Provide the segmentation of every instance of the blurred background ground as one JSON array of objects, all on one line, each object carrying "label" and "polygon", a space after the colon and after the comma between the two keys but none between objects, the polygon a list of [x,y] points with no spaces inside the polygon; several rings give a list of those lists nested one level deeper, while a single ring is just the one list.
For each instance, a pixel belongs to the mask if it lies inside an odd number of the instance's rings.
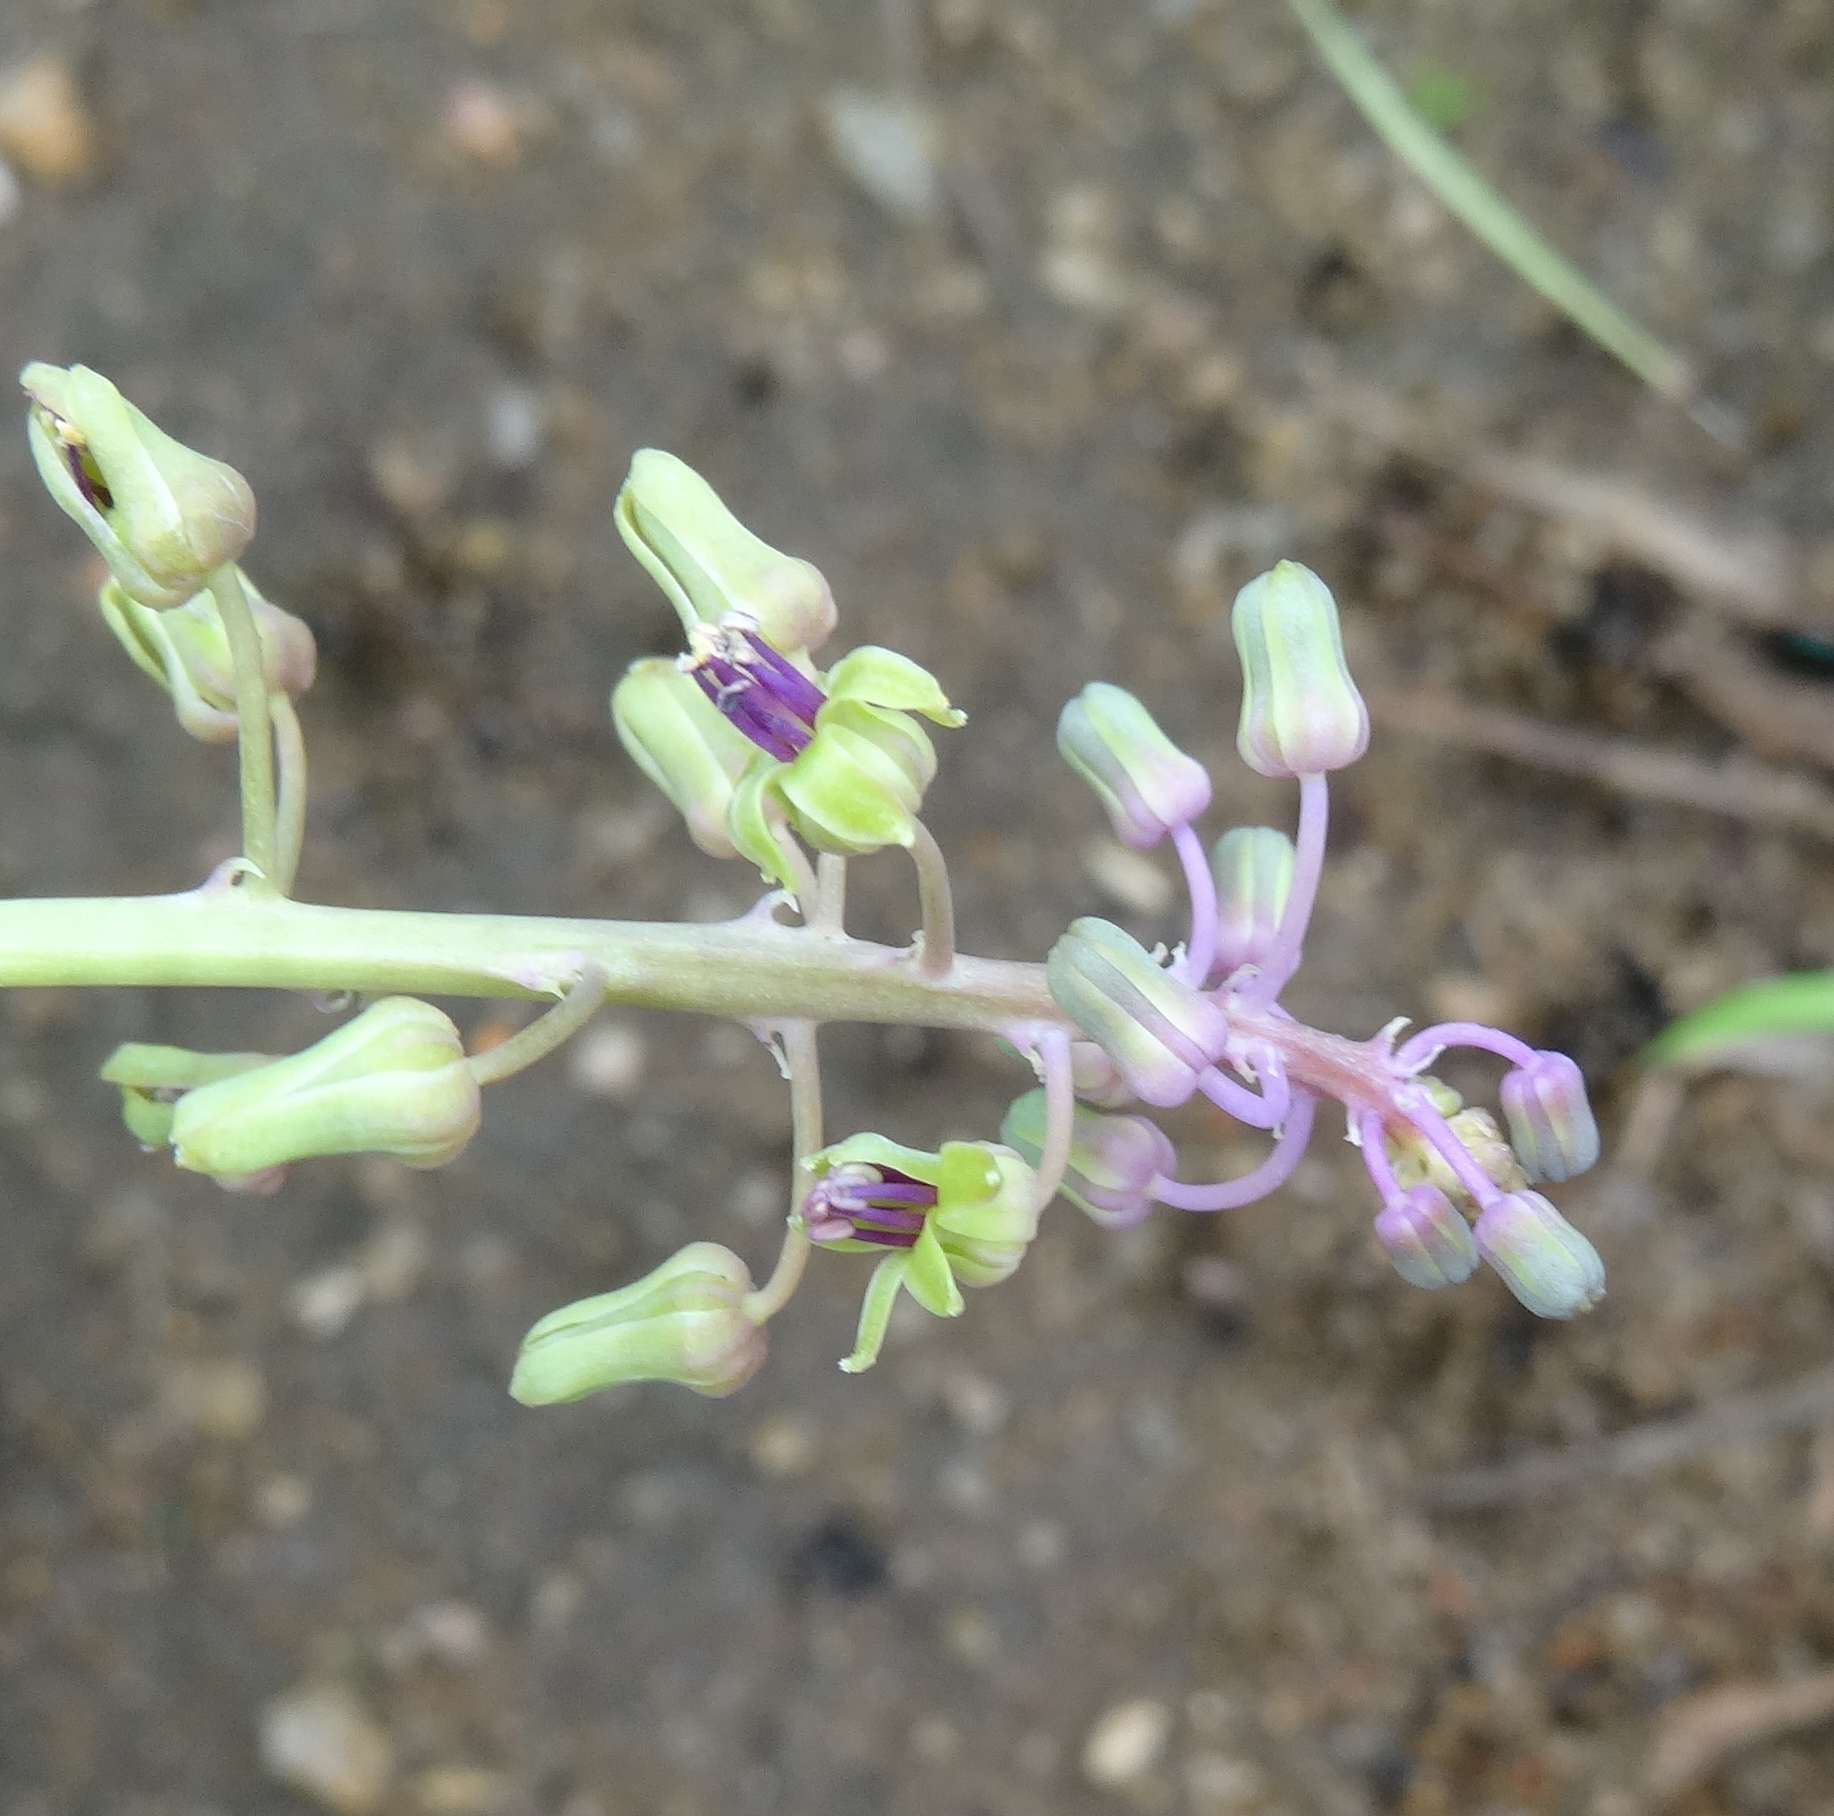
[{"label": "blurred background ground", "polygon": [[[932,796],[970,950],[1035,958],[1079,911],[1174,936],[1168,875],[1120,859],[1050,742],[1059,703],[1089,677],[1129,684],[1216,773],[1228,816],[1282,819],[1292,803],[1233,760],[1232,588],[1283,553],[1330,577],[1370,684],[1716,764],[1744,752],[1789,787],[1818,778],[1834,702],[1813,639],[1717,617],[1653,546],[1481,484],[1463,451],[1481,444],[1634,487],[1690,523],[1764,535],[1793,563],[1782,629],[1834,623],[1833,15],[1819,0],[1372,4],[1359,18],[1403,78],[1454,77],[1460,145],[1620,300],[1691,352],[1750,433],[1728,452],[1581,343],[1396,171],[1269,0],[11,0],[0,21],[0,359],[93,363],[174,432],[243,468],[263,506],[251,572],[318,632],[323,681],[305,705],[316,783],[302,893],[326,901],[714,919],[751,899],[749,876],[696,855],[614,744],[603,698],[624,662],[675,643],[673,618],[615,539],[608,507],[632,449],[663,444],[703,468],[751,525],[831,575],[847,631],[933,664],[968,712]],[[617,1013],[580,1050],[494,1093],[484,1136],[445,1173],[326,1162],[270,1200],[236,1200],[136,1153],[93,1069],[120,1038],[276,1048],[312,1038],[318,1012],[286,998],[20,991],[0,1015],[0,1811],[6,1816],[624,1816],[1100,1813],[1825,1816],[1834,1811],[1834,1429],[1756,1430],[1631,1479],[1589,1465],[1557,1495],[1448,1512],[1435,1480],[1787,1384],[1831,1360],[1834,1125],[1812,1079],[1701,1086],[1644,1190],[1581,1182],[1562,1194],[1611,1267],[1611,1298],[1574,1326],[1537,1325],[1489,1279],[1433,1297],[1404,1287],[1374,1249],[1353,1158],[1328,1134],[1287,1191],[1227,1220],[1160,1218],[1115,1240],[1058,1211],[1018,1277],[951,1326],[903,1324],[874,1374],[841,1378],[861,1277],[831,1260],[780,1324],[769,1370],[731,1402],[654,1389],[531,1414],[502,1391],[518,1336],[541,1311],[636,1275],[691,1236],[770,1255],[787,1159],[783,1091],[765,1054],[729,1027]],[[1348,777],[1299,1011],[1358,1036],[1396,1015],[1485,1014],[1582,1059],[1614,1141],[1630,1055],[1667,1019],[1741,979],[1834,962],[1834,862],[1800,813],[1710,814],[1411,736],[1390,716]],[[233,794],[225,755],[186,742],[85,602],[96,576],[12,437],[0,443],[0,887],[40,894],[185,888],[229,848]],[[952,1038],[847,1029],[831,1036],[832,1124],[922,1141],[990,1132],[1021,1080],[990,1047]],[[915,919],[902,867],[858,865],[858,930],[901,941]],[[1188,1165],[1241,1169],[1253,1141],[1195,1113],[1177,1127]]]}]

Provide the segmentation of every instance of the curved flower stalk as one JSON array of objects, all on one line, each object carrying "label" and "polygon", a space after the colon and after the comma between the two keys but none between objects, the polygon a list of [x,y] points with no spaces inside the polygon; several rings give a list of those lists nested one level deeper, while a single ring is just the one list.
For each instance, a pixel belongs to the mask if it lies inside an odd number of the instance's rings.
[{"label": "curved flower stalk", "polygon": [[[1577,1066],[1503,1031],[1460,1022],[1357,1042],[1305,1025],[1283,1007],[1320,885],[1329,813],[1327,774],[1363,754],[1369,719],[1345,662],[1334,600],[1317,575],[1286,561],[1242,589],[1232,621],[1247,681],[1237,748],[1259,773],[1297,782],[1297,828],[1238,827],[1207,848],[1195,825],[1212,803],[1211,777],[1120,687],[1092,683],[1062,713],[1058,746],[1134,850],[1171,845],[1188,886],[1189,936],[1168,956],[1095,917],[1074,921],[1042,965],[957,956],[947,866],[919,814],[937,766],[928,728],[963,722],[933,675],[892,650],[859,647],[821,670],[811,655],[836,627],[833,596],[817,569],[758,540],[690,467],[652,449],[638,454],[615,508],[620,533],[682,617],[686,652],[634,663],[611,698],[618,735],[709,854],[748,858],[780,889],[725,926],[681,926],[327,908],[287,899],[304,823],[304,748],[292,702],[313,678],[311,632],[256,593],[238,564],[254,524],[254,500],[238,474],[167,439],[97,374],[35,366],[26,370],[31,444],[48,487],[110,563],[101,609],[131,657],[167,690],[188,733],[240,746],[244,849],[194,891],[128,900],[0,902],[0,984],[212,985],[313,990],[377,999],[305,1051],[285,1057],[129,1045],[106,1065],[133,1136],[234,1191],[276,1191],[297,1161],[372,1152],[430,1168],[455,1159],[479,1128],[482,1090],[550,1053],[608,1000],[729,1016],[771,1043],[788,1077],[794,1162],[781,1253],[761,1286],[746,1262],[718,1244],[692,1243],[641,1280],[576,1301],[537,1323],[525,1340],[511,1392],[534,1406],[655,1379],[717,1397],[739,1388],[765,1361],[766,1333],[818,1254],[873,1258],[848,1372],[873,1366],[900,1296],[945,1319],[1016,1271],[1057,1195],[1109,1229],[1134,1225],[1160,1205],[1206,1214],[1254,1202],[1292,1175],[1327,1100],[1341,1105],[1379,1201],[1372,1234],[1405,1281],[1449,1287],[1485,1264],[1537,1315],[1570,1318],[1603,1294],[1599,1256],[1536,1187],[1575,1176],[1597,1159],[1598,1136]],[[1000,1037],[1035,1073],[992,1141],[951,1140],[927,1152],[870,1133],[825,1140],[818,1029],[841,1019],[954,1028]],[[905,950],[854,939],[845,929],[847,861],[894,845],[912,853],[922,927]],[[1149,1114],[1199,1097],[1271,1138],[1267,1157],[1238,1179],[1184,1180],[1170,1139]],[[468,1055],[456,1023],[424,997],[545,998],[547,1011],[500,1045]],[[1429,1070],[1453,1046],[1502,1059],[1501,1116],[1465,1104]]]}]

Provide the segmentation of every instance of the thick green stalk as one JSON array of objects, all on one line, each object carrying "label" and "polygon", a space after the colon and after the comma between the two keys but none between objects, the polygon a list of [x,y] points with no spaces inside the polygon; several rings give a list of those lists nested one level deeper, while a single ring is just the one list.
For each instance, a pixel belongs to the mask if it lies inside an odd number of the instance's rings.
[{"label": "thick green stalk", "polygon": [[0,901],[0,985],[206,986],[511,998],[560,996],[578,977],[582,958],[597,961],[607,973],[606,1000],[759,1021],[844,1020],[1003,1032],[1028,1024],[1064,1024],[1048,992],[1043,965],[960,957],[945,977],[927,976],[907,954],[877,944],[780,925],[759,914],[713,926],[351,909],[297,903],[230,881],[228,868],[200,890],[174,896]]},{"label": "thick green stalk", "polygon": [[259,633],[241,578],[233,564],[226,564],[211,575],[209,586],[226,633],[233,664],[239,729],[238,742],[243,851],[270,888],[281,892],[291,883],[280,879],[277,844],[273,736]]}]

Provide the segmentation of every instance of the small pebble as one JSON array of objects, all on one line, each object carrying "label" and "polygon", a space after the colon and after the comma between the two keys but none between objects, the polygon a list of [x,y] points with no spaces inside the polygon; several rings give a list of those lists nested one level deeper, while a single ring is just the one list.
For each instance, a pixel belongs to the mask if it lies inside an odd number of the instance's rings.
[{"label": "small pebble", "polygon": [[1170,1732],[1170,1710],[1160,1701],[1142,1698],[1122,1703],[1108,1710],[1095,1722],[1085,1740],[1080,1761],[1087,1780],[1104,1788],[1120,1788],[1151,1771],[1162,1757]]},{"label": "small pebble", "polygon": [[441,135],[450,148],[476,164],[505,170],[516,165],[522,156],[523,124],[512,98],[500,86],[477,78],[457,82],[449,92],[440,123]]},{"label": "small pebble", "polygon": [[260,1717],[259,1744],[262,1763],[270,1777],[298,1791],[337,1816],[372,1816],[384,1806],[393,1776],[393,1745],[388,1735],[350,1691],[336,1684],[297,1684],[265,1706]]},{"label": "small pebble", "polygon": [[0,225],[4,224],[18,212],[22,202],[22,195],[18,181],[11,168],[4,160],[0,160]]},{"label": "small pebble", "polygon": [[838,165],[873,202],[895,219],[914,223],[933,216],[940,207],[941,194],[931,150],[935,135],[933,123],[921,108],[896,98],[848,86],[831,91],[823,105],[823,120],[830,149]]},{"label": "small pebble", "polygon": [[1186,1787],[1191,1808],[1201,1816],[1224,1816],[1262,1807],[1266,1789],[1264,1776],[1252,1761],[1231,1755],[1214,1752],[1199,1752],[1190,1757],[1185,1768]]},{"label": "small pebble", "polygon": [[572,1083],[586,1095],[612,1102],[626,1101],[641,1086],[646,1070],[646,1045],[640,1029],[632,1021],[616,1019],[602,1021],[585,1031],[571,1046],[569,1071]]},{"label": "small pebble", "polygon": [[783,1413],[768,1416],[751,1429],[743,1443],[747,1457],[760,1474],[775,1480],[787,1480],[804,1474],[813,1466],[818,1450],[817,1434],[809,1420],[795,1414]]},{"label": "small pebble", "polygon": [[505,1805],[511,1787],[505,1774],[474,1766],[448,1766],[431,1768],[416,1774],[406,1785],[413,1808],[427,1816],[488,1816]]},{"label": "small pebble", "polygon": [[295,1283],[288,1296],[289,1311],[296,1325],[309,1336],[326,1342],[342,1334],[363,1304],[367,1289],[362,1268],[347,1262],[320,1270]]},{"label": "small pebble", "polygon": [[225,1442],[239,1442],[252,1436],[263,1424],[266,1408],[263,1375],[252,1365],[239,1359],[181,1362],[166,1379],[164,1400],[172,1423],[184,1431]]},{"label": "small pebble", "polygon": [[95,129],[69,65],[58,55],[46,53],[0,72],[0,151],[24,173],[50,183],[67,183],[86,175],[95,157]]}]

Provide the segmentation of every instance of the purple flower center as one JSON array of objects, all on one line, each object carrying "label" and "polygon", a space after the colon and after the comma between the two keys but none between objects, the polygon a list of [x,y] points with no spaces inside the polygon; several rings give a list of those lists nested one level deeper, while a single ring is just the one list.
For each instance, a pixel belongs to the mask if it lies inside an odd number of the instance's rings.
[{"label": "purple flower center", "polygon": [[816,1184],[803,1203],[803,1218],[811,1239],[818,1243],[857,1241],[888,1248],[907,1249],[914,1246],[924,1226],[925,1215],[938,1204],[938,1189],[890,1166],[844,1161],[832,1167]]},{"label": "purple flower center", "polygon": [[58,445],[74,482],[85,501],[97,510],[105,511],[113,508],[114,500],[98,466],[90,453],[86,440],[71,422],[40,404],[52,438]]},{"label": "purple flower center", "polygon": [[818,686],[764,640],[745,618],[732,614],[715,626],[698,626],[693,635],[694,649],[680,662],[710,700],[745,736],[779,762],[789,762],[807,747],[814,735],[816,716],[826,697]]}]

